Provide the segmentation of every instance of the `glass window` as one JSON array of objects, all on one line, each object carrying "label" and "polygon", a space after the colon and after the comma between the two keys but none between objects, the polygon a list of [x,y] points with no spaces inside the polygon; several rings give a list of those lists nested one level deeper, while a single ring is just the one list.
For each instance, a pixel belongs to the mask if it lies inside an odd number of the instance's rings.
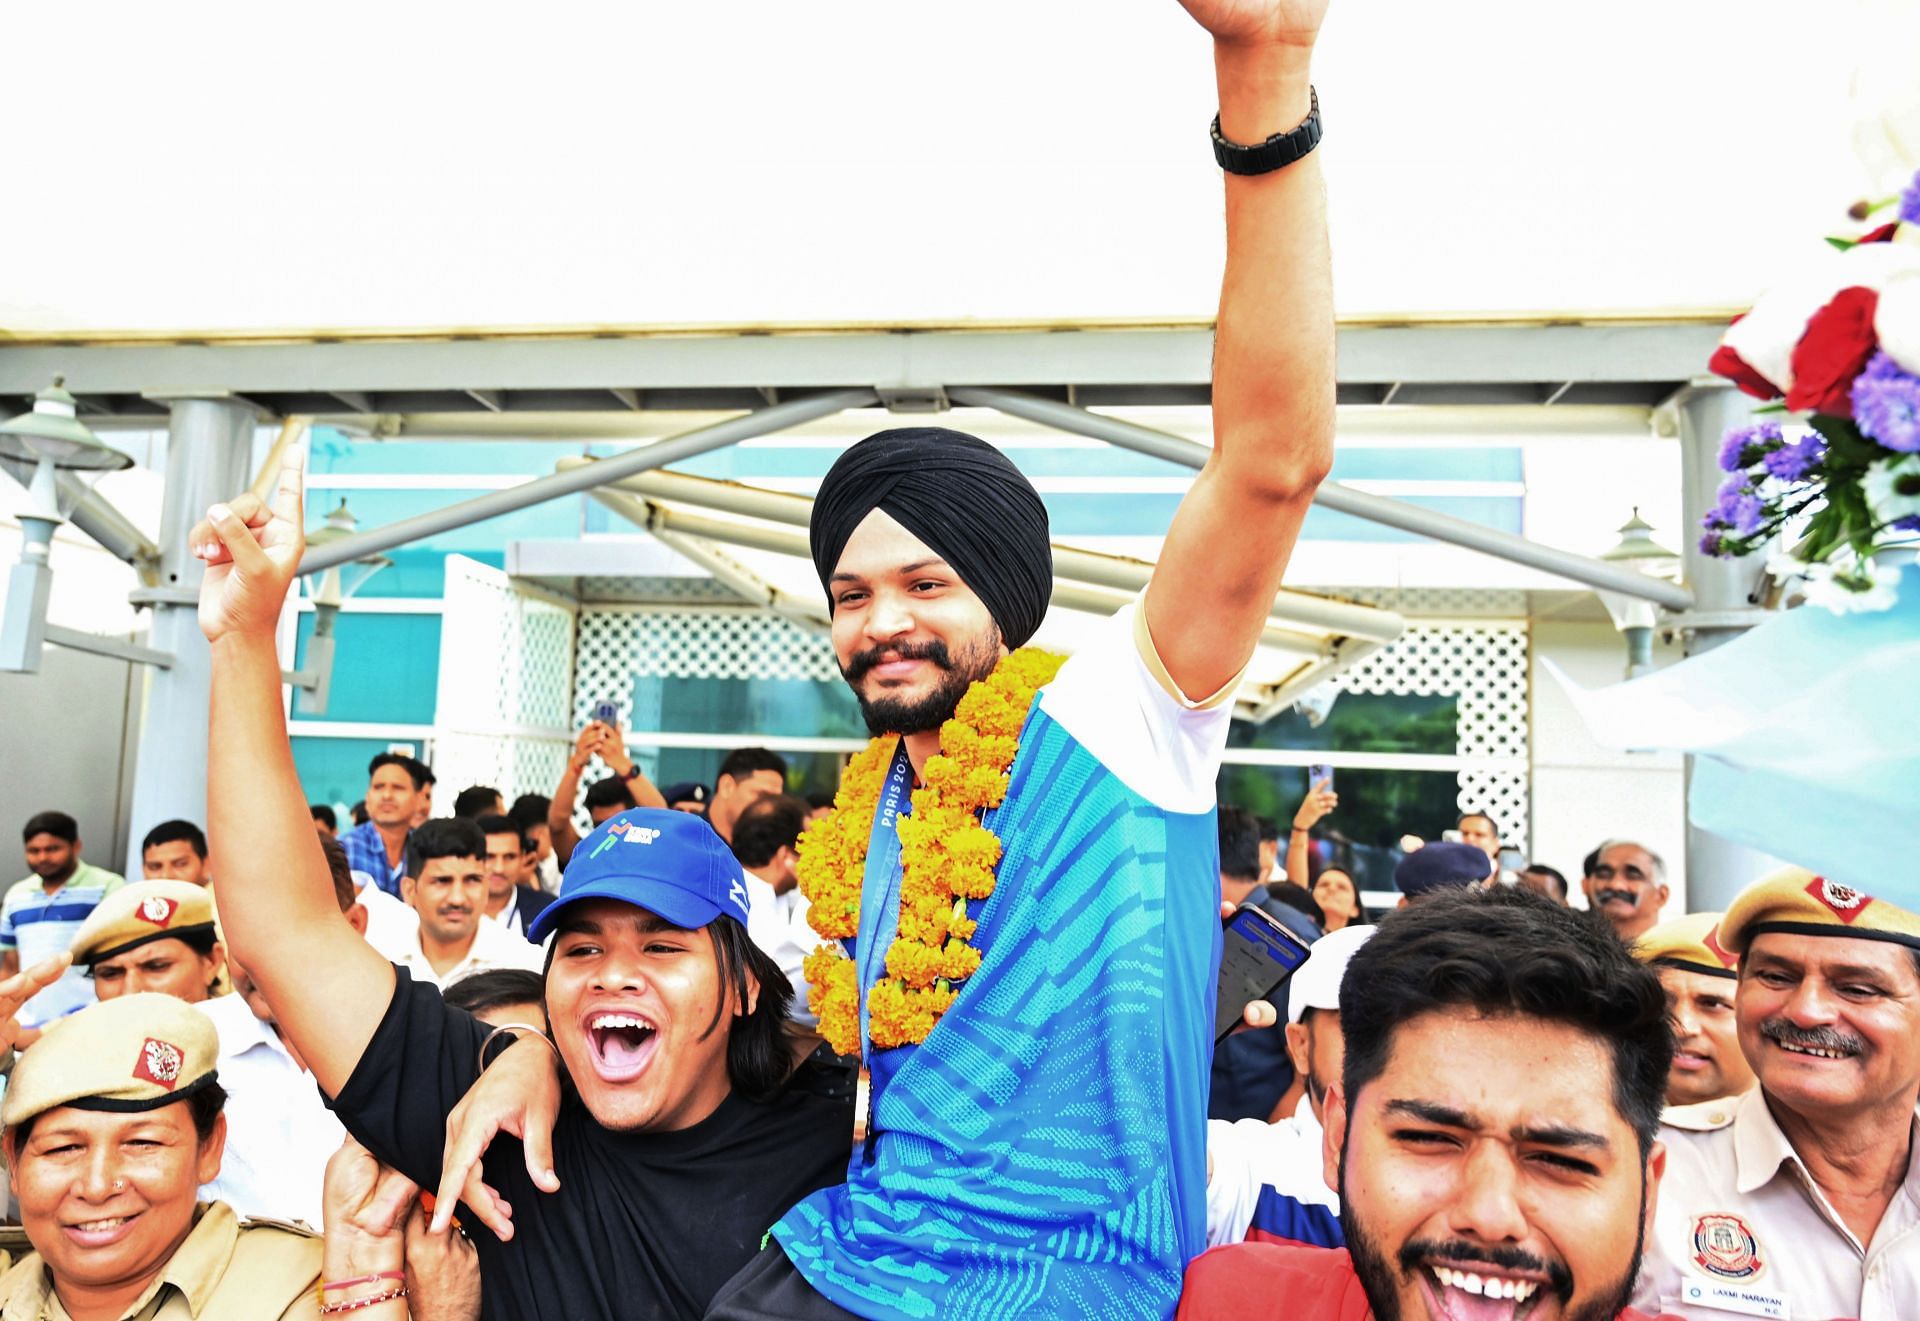
[{"label": "glass window", "polygon": [[[1393,869],[1401,856],[1397,841],[1407,833],[1432,841],[1453,826],[1457,815],[1458,779],[1453,771],[1412,771],[1337,768],[1334,787],[1341,806],[1314,829],[1315,874],[1321,865],[1342,865],[1359,880],[1361,890],[1392,890]],[[1274,821],[1284,837],[1307,788],[1305,767],[1223,766],[1218,782],[1219,802],[1239,806]]]},{"label": "glass window", "polygon": [[[441,621],[439,615],[359,614],[343,611],[335,620],[336,650],[327,715],[314,718],[296,713],[296,719],[411,724],[430,724],[434,721],[437,698]],[[296,652],[300,665],[305,663],[306,642],[313,632],[314,614],[301,614]]]},{"label": "glass window", "polygon": [[1228,749],[1300,750],[1325,749],[1346,752],[1405,753],[1450,756],[1457,755],[1458,696],[1444,695],[1343,693],[1335,702],[1323,723],[1315,727],[1300,713],[1290,709],[1259,725],[1239,720],[1233,722],[1228,739]]}]

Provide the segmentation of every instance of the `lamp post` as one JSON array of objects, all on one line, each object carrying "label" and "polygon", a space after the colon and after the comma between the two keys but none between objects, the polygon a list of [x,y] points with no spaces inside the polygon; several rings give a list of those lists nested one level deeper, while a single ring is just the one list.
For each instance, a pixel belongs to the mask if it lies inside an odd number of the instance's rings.
[{"label": "lamp post", "polygon": [[0,670],[29,673],[38,671],[46,633],[46,615],[51,588],[50,546],[56,527],[65,521],[87,488],[70,486],[63,495],[58,475],[62,470],[100,474],[132,466],[131,457],[99,440],[77,417],[77,403],[58,377],[51,387],[36,394],[33,410],[0,424],[0,457],[33,466],[27,483],[28,505],[20,516],[24,542],[20,560],[11,571],[0,629]]},{"label": "lamp post", "polygon": [[[1597,594],[1615,625],[1626,639],[1628,653],[1627,678],[1632,679],[1653,671],[1652,640],[1657,621],[1654,604],[1644,598],[1600,589]],[[1636,506],[1629,520],[1619,528],[1620,542],[1600,555],[1601,560],[1627,565],[1653,578],[1669,581],[1676,580],[1681,556],[1655,543],[1651,536],[1652,526],[1641,519]]]},{"label": "lamp post", "polygon": [[[301,575],[315,614],[314,630],[308,640],[303,668],[287,677],[295,689],[295,714],[323,716],[327,708],[335,646],[334,625],[345,601],[352,598],[379,570],[392,566],[392,559],[376,553],[350,562],[348,566],[332,565],[320,571]],[[343,499],[327,516],[322,526],[311,531],[306,538],[310,550],[355,534],[358,523]]]}]

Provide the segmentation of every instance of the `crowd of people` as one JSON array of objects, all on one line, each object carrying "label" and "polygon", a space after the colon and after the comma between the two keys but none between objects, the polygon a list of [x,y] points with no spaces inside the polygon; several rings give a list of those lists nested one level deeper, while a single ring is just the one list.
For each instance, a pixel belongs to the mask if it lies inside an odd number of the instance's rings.
[{"label": "crowd of people", "polygon": [[[875,738],[847,762],[831,799],[797,797],[777,754],[743,747],[706,784],[654,785],[610,724],[587,724],[550,794],[467,787],[436,818],[433,769],[402,751],[376,755],[352,820],[306,801],[289,744],[276,631],[305,547],[302,456],[291,452],[271,492],[216,505],[190,534],[211,661],[206,822],[156,825],[132,884],[87,862],[74,818],[48,810],[24,823],[27,875],[0,904],[1,1147],[21,1236],[0,1286],[0,1321],[160,1321],[287,1317],[820,1319],[1149,1317],[1601,1321],[1748,1316],[1895,1321],[1920,1314],[1920,915],[1803,870],[1756,877],[1724,913],[1670,914],[1664,862],[1640,841],[1607,840],[1582,865],[1579,907],[1553,867],[1505,865],[1498,822],[1472,811],[1398,860],[1393,907],[1376,914],[1326,838],[1337,795],[1315,780],[1287,833],[1215,799],[1234,698],[1333,450],[1333,320],[1311,54],[1325,0],[1181,0],[1213,37],[1228,237],[1211,391],[1215,447],[1177,510],[1147,588],[1065,659],[1030,648],[1054,587],[1046,504],[994,446],[942,427],[884,430],[844,450],[821,482],[808,531],[838,664]],[[1215,1030],[1224,932],[1253,909],[1305,947],[1303,963]]]}]

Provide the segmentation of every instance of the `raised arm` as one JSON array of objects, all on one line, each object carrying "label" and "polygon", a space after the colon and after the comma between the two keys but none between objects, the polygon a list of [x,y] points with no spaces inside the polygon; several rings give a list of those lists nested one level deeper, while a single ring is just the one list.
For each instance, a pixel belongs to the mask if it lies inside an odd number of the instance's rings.
[{"label": "raised arm", "polygon": [[283,711],[275,626],[305,545],[301,526],[303,455],[297,451],[287,460],[269,505],[248,494],[213,510],[191,535],[194,552],[207,563],[198,613],[212,650],[209,738],[208,829],[223,925],[232,952],[266,994],[280,1026],[330,1096],[346,1083],[387,1010],[394,988],[394,970],[351,926],[338,907],[325,856],[318,845],[292,759]]},{"label": "raised arm", "polygon": [[[1147,624],[1173,682],[1191,699],[1207,698],[1236,676],[1254,650],[1315,489],[1332,467],[1334,418],[1334,324],[1324,185],[1317,151],[1270,174],[1226,177],[1227,255],[1215,342],[1212,398],[1214,450],[1174,517],[1146,598]],[[1310,110],[1309,59],[1328,0],[1180,0],[1213,36],[1222,136],[1249,147],[1302,124]]]},{"label": "raised arm", "polygon": [[597,722],[589,722],[576,738],[575,746],[562,777],[550,799],[547,821],[551,846],[563,871],[580,839],[572,820],[580,778],[600,743],[605,726]]}]

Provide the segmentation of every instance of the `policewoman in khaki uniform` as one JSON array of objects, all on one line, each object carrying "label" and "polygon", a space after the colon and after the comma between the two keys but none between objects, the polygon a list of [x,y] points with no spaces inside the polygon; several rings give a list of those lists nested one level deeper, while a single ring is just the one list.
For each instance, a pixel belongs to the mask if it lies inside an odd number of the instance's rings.
[{"label": "policewoman in khaki uniform", "polygon": [[207,1018],[171,995],[136,993],[100,1002],[54,1024],[17,1061],[0,1112],[9,1177],[32,1250],[0,1278],[0,1321],[287,1321],[317,1317],[322,1248],[319,1238],[291,1227],[241,1223],[224,1203],[196,1204],[197,1188],[217,1172],[224,1143],[223,1093],[216,1080],[217,1035]]},{"label": "policewoman in khaki uniform", "polygon": [[1662,1133],[1668,1161],[1634,1305],[1706,1321],[1758,1316],[1806,1321],[1913,1321],[1920,1316],[1920,1162],[1913,1157],[1920,1124],[1920,916],[1800,869],[1786,869],[1742,892],[1719,923],[1719,943],[1740,960],[1736,1010],[1741,1046],[1759,1081],[1741,1098],[1671,1111]]},{"label": "policewoman in khaki uniform", "polygon": [[157,992],[195,1003],[228,991],[225,948],[217,929],[214,899],[205,887],[182,881],[145,881],[124,886],[102,901],[80,927],[69,947],[76,965],[88,969],[100,1001],[136,992]]}]

